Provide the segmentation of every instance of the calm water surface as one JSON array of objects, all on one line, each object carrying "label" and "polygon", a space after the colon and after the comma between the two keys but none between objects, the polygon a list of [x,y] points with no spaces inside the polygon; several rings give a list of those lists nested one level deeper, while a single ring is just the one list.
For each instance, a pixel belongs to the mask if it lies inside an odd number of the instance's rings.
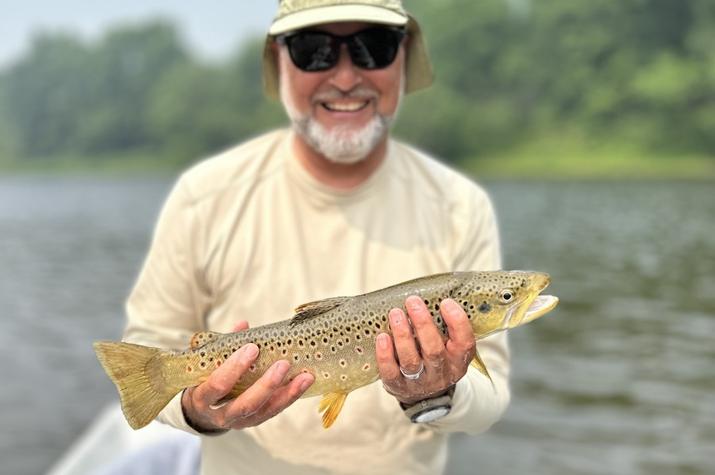
[{"label": "calm water surface", "polygon": [[[715,184],[679,183],[487,183],[500,217],[506,267],[549,271],[555,281],[550,292],[560,296],[563,303],[549,317],[510,333],[513,352],[513,401],[503,420],[485,435],[476,437],[454,436],[449,474],[715,474],[715,256]],[[2,473],[25,475],[43,473],[84,429],[98,410],[115,397],[115,391],[96,363],[91,347],[92,340],[118,337],[123,324],[122,304],[146,251],[156,214],[172,183],[168,180],[0,178],[0,358],[5,367],[0,401]]]}]

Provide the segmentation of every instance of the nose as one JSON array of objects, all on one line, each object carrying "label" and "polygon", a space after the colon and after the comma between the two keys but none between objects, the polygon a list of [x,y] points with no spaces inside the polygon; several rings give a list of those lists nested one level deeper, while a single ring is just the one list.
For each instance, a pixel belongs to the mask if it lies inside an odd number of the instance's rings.
[{"label": "nose", "polygon": [[332,71],[332,75],[330,79],[330,84],[342,91],[346,92],[353,89],[362,82],[362,77],[359,70],[352,62],[346,44],[341,44],[340,54],[338,62]]}]

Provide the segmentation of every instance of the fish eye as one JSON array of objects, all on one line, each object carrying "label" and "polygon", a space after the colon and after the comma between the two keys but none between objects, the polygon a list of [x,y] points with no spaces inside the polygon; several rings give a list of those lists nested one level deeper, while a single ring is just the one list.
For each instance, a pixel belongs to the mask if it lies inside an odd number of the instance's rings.
[{"label": "fish eye", "polygon": [[504,303],[508,303],[512,301],[514,297],[514,292],[510,289],[504,289],[500,291],[500,300]]}]

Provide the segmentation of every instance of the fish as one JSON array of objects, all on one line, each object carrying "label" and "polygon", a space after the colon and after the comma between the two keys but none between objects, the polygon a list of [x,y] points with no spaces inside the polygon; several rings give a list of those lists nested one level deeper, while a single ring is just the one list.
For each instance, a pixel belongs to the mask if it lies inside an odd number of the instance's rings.
[{"label": "fish", "polygon": [[[361,295],[329,298],[297,306],[293,318],[233,333],[202,331],[194,334],[186,350],[168,350],[124,342],[98,341],[93,344],[98,360],[117,388],[124,416],[131,427],[137,429],[145,426],[155,418],[174,396],[184,389],[199,385],[234,352],[250,342],[259,347],[259,356],[224,400],[235,398],[248,388],[276,361],[284,359],[291,363],[287,380],[305,372],[313,373],[315,381],[301,397],[323,396],[318,406],[324,428],[328,428],[335,422],[349,393],[379,379],[375,350],[377,334],[383,333],[391,334],[387,315],[392,308],[404,308],[406,298],[413,295],[422,298],[443,338],[448,338],[448,329],[439,311],[440,304],[445,297],[455,300],[465,311],[477,341],[495,333],[526,324],[550,312],[559,302],[558,297],[540,294],[550,284],[550,275],[534,271],[483,271],[479,272],[452,272],[426,276]],[[491,380],[487,369],[477,351],[470,364]]]}]

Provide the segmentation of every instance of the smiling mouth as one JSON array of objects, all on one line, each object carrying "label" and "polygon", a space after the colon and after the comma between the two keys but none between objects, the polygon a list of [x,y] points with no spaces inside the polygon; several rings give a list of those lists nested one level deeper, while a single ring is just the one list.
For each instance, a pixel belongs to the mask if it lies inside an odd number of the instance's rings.
[{"label": "smiling mouth", "polygon": [[341,102],[321,102],[321,106],[327,110],[331,112],[357,112],[367,107],[371,100],[365,100],[363,101]]}]

